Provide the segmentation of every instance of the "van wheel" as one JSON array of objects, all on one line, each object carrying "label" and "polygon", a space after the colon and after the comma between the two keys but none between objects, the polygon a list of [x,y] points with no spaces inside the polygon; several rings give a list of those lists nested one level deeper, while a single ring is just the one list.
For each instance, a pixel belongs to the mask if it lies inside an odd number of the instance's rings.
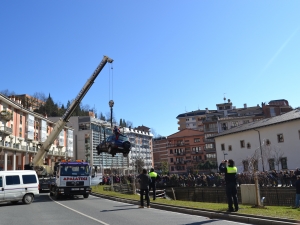
[{"label": "van wheel", "polygon": [[55,194],[54,194],[57,201],[60,197],[60,193],[59,195],[58,191],[55,191]]},{"label": "van wheel", "polygon": [[22,202],[25,204],[29,204],[33,202],[34,198],[35,197],[31,194],[27,194],[23,197]]},{"label": "van wheel", "polygon": [[11,201],[12,204],[17,204],[19,202],[17,201]]},{"label": "van wheel", "polygon": [[88,192],[87,194],[84,194],[83,196],[84,198],[88,198],[89,196]]},{"label": "van wheel", "polygon": [[50,191],[50,196],[53,196],[54,195],[52,191]]}]

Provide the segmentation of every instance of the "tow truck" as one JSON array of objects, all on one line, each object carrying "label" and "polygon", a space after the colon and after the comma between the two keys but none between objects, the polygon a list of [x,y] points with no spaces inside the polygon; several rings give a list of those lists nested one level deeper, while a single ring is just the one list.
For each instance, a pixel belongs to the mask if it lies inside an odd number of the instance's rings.
[{"label": "tow truck", "polygon": [[[61,162],[57,163],[54,167],[54,173],[55,179],[50,185],[50,195],[55,195],[58,199],[62,195],[69,194],[67,195],[83,194],[84,198],[86,198],[89,196],[91,180],[91,168],[89,164],[84,162],[79,162]],[[87,81],[76,97],[63,115],[56,123],[53,129],[46,140],[43,143],[39,144],[39,148],[37,153],[30,164],[26,164],[24,167],[25,170],[36,170],[38,175],[40,171],[49,170],[48,166],[43,165],[43,159],[49,150],[51,146],[57,138],[62,129],[64,128],[75,109],[79,105],[99,74],[107,63],[111,63],[114,61],[105,55],[102,60],[96,69],[91,76]],[[63,175],[65,171],[63,171],[71,168],[72,172],[67,175]],[[79,172],[79,169],[84,169],[84,173]]]}]

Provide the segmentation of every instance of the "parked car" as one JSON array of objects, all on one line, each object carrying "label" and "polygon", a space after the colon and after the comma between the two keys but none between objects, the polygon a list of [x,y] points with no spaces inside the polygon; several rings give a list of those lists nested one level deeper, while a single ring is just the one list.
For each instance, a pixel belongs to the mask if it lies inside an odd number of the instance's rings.
[{"label": "parked car", "polygon": [[116,154],[117,153],[123,153],[123,157],[127,157],[131,149],[131,144],[127,136],[120,134],[119,135],[117,139],[115,135],[112,135],[108,137],[104,140],[96,147],[98,155],[99,155],[103,152],[109,153],[110,154],[114,157]]}]

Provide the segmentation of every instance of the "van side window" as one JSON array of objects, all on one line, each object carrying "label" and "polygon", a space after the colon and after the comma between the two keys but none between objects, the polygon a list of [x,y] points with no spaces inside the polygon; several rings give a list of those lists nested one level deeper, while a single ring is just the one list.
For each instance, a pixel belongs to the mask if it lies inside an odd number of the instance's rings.
[{"label": "van side window", "polygon": [[22,175],[23,183],[24,184],[37,183],[37,180],[35,175]]},{"label": "van side window", "polygon": [[20,177],[17,175],[8,175],[10,176],[6,176],[6,185],[13,185],[20,184]]},{"label": "van side window", "polygon": [[2,187],[2,177],[0,177],[0,187]]}]

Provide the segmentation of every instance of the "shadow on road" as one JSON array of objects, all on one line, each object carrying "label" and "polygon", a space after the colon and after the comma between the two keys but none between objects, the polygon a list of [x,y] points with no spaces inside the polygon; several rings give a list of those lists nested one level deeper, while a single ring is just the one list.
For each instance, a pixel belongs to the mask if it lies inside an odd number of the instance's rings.
[{"label": "shadow on road", "polygon": [[203,221],[199,222],[195,222],[186,224],[184,225],[198,225],[207,224],[219,221],[220,220],[214,219],[212,220]]}]

